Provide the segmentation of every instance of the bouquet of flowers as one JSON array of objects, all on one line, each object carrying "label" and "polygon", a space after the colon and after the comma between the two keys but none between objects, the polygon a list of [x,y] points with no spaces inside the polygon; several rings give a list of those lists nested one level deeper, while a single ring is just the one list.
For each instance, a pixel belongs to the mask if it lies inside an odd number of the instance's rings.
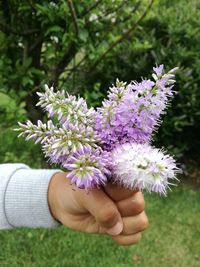
[{"label": "bouquet of flowers", "polygon": [[140,82],[132,82],[128,84],[117,80],[115,85],[109,88],[107,98],[102,102],[102,106],[96,109],[88,107],[86,102],[83,98],[70,95],[64,91],[55,91],[53,87],[49,88],[46,84],[44,93],[38,92],[39,100],[38,104],[47,114],[49,119],[44,123],[39,120],[35,126],[29,119],[25,124],[19,123],[20,136],[24,136],[26,140],[33,139],[37,143],[41,143],[44,154],[50,162],[58,164],[67,171],[66,177],[79,188],[88,189],[105,185],[107,181],[110,181],[131,189],[135,188],[144,189],[150,192],[153,191],[164,195],[171,182],[172,179],[176,179],[176,174],[179,170],[176,165],[175,160],[164,151],[156,148],[151,145],[152,135],[161,123],[160,117],[164,112],[168,104],[170,99],[174,94],[173,87],[175,82],[174,77],[178,68],[175,68],[166,73],[164,71],[164,65],[153,67],[154,73],[152,74],[153,80],[148,79],[144,79]]}]

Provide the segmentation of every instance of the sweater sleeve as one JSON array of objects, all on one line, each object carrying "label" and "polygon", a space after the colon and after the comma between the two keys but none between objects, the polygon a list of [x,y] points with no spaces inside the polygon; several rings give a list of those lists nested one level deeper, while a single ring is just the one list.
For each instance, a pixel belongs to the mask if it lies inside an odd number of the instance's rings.
[{"label": "sweater sleeve", "polygon": [[48,202],[48,188],[51,177],[60,170],[42,170],[30,169],[27,165],[21,164],[0,164],[0,229],[11,229],[17,227],[29,227],[34,228],[41,227],[50,228],[58,226],[59,224],[52,216],[49,209]]}]

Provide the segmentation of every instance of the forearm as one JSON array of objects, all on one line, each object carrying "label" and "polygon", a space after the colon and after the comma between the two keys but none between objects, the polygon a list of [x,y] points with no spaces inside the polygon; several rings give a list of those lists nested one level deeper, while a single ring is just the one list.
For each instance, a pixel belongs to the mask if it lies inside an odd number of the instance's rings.
[{"label": "forearm", "polygon": [[34,170],[23,164],[1,164],[0,167],[0,229],[9,229],[17,227],[30,227],[34,228],[41,227],[48,227],[46,228],[55,227],[58,225],[57,221],[53,218],[50,212],[48,204],[48,189],[51,178],[58,170]]}]

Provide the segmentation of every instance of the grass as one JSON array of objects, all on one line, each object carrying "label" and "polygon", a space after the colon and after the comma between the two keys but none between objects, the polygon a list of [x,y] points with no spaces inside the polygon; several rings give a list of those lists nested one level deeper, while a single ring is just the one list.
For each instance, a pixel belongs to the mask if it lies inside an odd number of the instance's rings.
[{"label": "grass", "polygon": [[0,267],[98,267],[129,267],[133,266],[152,267],[196,267],[200,266],[200,222],[200,192],[183,186],[179,186],[169,194],[167,198],[161,198],[155,195],[146,195],[146,208],[150,221],[150,228],[144,233],[141,243],[135,246],[125,247],[120,247],[114,244],[112,240],[108,237],[104,236],[89,235],[72,231],[61,227],[57,229],[46,230],[42,229],[37,230],[23,229],[19,229],[11,231],[0,231]]}]

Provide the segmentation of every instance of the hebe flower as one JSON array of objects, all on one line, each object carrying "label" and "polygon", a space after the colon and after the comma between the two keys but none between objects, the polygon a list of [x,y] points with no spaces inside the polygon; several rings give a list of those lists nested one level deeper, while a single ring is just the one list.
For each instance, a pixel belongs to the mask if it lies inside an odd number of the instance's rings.
[{"label": "hebe flower", "polygon": [[36,143],[41,143],[43,151],[46,157],[49,157],[51,163],[62,163],[63,160],[68,158],[71,154],[79,149],[83,145],[89,145],[94,148],[98,147],[97,143],[99,139],[98,138],[92,128],[88,126],[89,127],[79,125],[79,126],[68,124],[66,128],[64,124],[59,127],[55,126],[50,119],[47,123],[43,123],[40,121],[38,121],[38,125],[34,125],[29,121],[25,124],[19,123],[20,128],[18,130],[22,131],[19,136],[26,136],[26,140],[34,139]]},{"label": "hebe flower", "polygon": [[55,116],[58,121],[55,125],[51,119],[44,123],[39,120],[36,126],[28,120],[26,124],[19,123],[20,128],[16,130],[22,131],[18,136],[24,136],[26,140],[33,139],[37,143],[41,143],[44,154],[49,160],[52,163],[56,163],[67,169],[69,172],[67,177],[80,188],[91,188],[103,184],[107,181],[107,177],[110,173],[106,167],[109,161],[106,153],[101,150],[98,144],[100,140],[93,127],[95,113],[94,109],[88,109],[85,100],[81,98],[77,100],[75,96],[67,96],[66,98],[64,91],[55,93],[53,87],[45,86],[45,93],[38,93],[40,100],[37,105],[41,106],[48,113],[49,117]]},{"label": "hebe flower", "polygon": [[130,141],[140,143],[145,143],[151,140],[153,132],[159,124],[159,120],[160,116],[164,111],[168,103],[169,99],[174,93],[172,90],[174,82],[172,79],[177,68],[173,69],[166,74],[163,73],[163,64],[161,66],[154,68],[155,73],[152,75],[155,81],[147,80],[143,80],[139,83],[133,82],[127,85],[125,83],[117,81],[116,86],[111,87],[108,96],[108,100],[103,101],[103,108],[98,109],[99,115],[95,117],[96,121],[95,128],[98,132],[103,142],[103,148],[109,151],[113,149],[116,145],[125,143]]},{"label": "hebe flower", "polygon": [[111,123],[112,117],[115,111],[115,108],[122,102],[124,97],[128,92],[128,88],[126,88],[126,83],[122,82],[120,82],[117,78],[116,83],[116,84],[109,88],[108,95],[108,99],[106,99],[102,102],[102,106],[101,108],[97,108],[97,112],[95,115],[95,124],[94,126],[96,131],[100,137],[103,148],[107,150],[111,150],[109,149],[115,145],[113,144],[117,142],[117,138]]},{"label": "hebe flower", "polygon": [[170,184],[169,179],[175,179],[175,176],[178,171],[176,167],[174,159],[158,149],[152,147],[149,145],[153,133],[157,128],[160,122],[160,117],[164,112],[169,102],[170,97],[174,96],[173,86],[175,81],[174,74],[177,68],[175,68],[165,74],[163,64],[154,68],[153,81],[149,79],[143,79],[140,83],[134,82],[127,84],[118,80],[109,90],[107,99],[103,101],[102,106],[95,111],[93,108],[88,108],[86,101],[82,98],[69,95],[62,91],[55,92],[53,87],[49,88],[46,84],[44,93],[38,93],[39,99],[38,105],[47,113],[48,117],[53,117],[45,123],[38,121],[37,125],[32,124],[29,120],[26,124],[19,123],[20,136],[24,136],[27,140],[32,139],[37,143],[41,143],[44,154],[50,162],[59,164],[68,171],[67,177],[79,188],[89,189],[103,185],[112,177],[112,181],[129,188],[137,188],[166,194],[166,190]]},{"label": "hebe flower", "polygon": [[166,190],[170,184],[169,179],[176,179],[176,174],[179,170],[176,166],[174,159],[160,150],[156,148],[154,148],[147,144],[128,143],[121,145],[117,146],[111,153],[111,157],[113,165],[112,168],[113,181],[118,184],[120,184],[130,189],[138,188],[142,190],[145,189],[150,192],[151,191],[166,195]]},{"label": "hebe flower", "polygon": [[84,99],[79,97],[78,99],[74,96],[67,94],[66,94],[64,90],[61,93],[60,91],[54,92],[54,88],[52,87],[49,88],[48,85],[45,85],[45,91],[44,93],[38,92],[37,93],[39,97],[39,101],[36,106],[40,106],[44,109],[43,110],[47,112],[48,116],[51,117],[56,115],[58,119],[61,123],[65,123],[66,128],[68,124],[79,125],[81,124],[87,126],[93,126],[94,122],[94,118],[93,117],[95,114],[95,110],[92,108],[88,109],[86,102]]},{"label": "hebe flower", "polygon": [[94,187],[96,187],[100,185],[104,185],[107,181],[107,177],[111,176],[110,172],[107,167],[108,166],[110,165],[110,161],[107,153],[106,153],[99,149],[93,150],[92,150],[91,146],[87,145],[86,146],[82,146],[75,152],[69,158],[63,165],[66,169],[70,171],[67,175],[68,178],[72,180],[70,181],[77,186],[77,187],[82,188],[90,189]]},{"label": "hebe flower", "polygon": [[89,145],[93,148],[97,148],[100,140],[95,131],[93,126],[95,113],[94,109],[88,109],[85,100],[81,98],[78,99],[74,96],[65,95],[64,91],[55,93],[53,87],[49,88],[46,84],[44,93],[38,93],[40,98],[37,105],[41,106],[48,113],[49,117],[55,116],[57,120],[56,126],[52,120],[48,120],[47,123],[43,123],[39,120],[36,126],[28,120],[26,124],[19,123],[20,128],[17,130],[21,131],[20,136],[26,137],[26,140],[33,139],[37,143],[42,143],[42,149],[46,157],[48,157],[51,163],[57,163],[62,165],[69,157],[73,153],[78,150],[82,146]]}]

